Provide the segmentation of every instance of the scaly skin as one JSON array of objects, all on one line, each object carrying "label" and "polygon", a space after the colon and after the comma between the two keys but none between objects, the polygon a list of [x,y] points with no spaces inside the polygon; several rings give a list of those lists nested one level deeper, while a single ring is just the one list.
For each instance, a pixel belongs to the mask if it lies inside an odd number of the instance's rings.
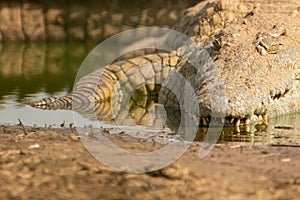
[{"label": "scaly skin", "polygon": [[[74,86],[73,93],[64,97],[57,97],[45,98],[40,101],[30,103],[30,105],[37,107],[42,107],[52,109],[68,109],[72,105],[79,105],[83,103],[103,101],[131,92],[135,87],[141,95],[150,95],[157,92],[157,86],[153,83],[162,83],[172,70],[175,70],[182,59],[178,55],[167,53],[157,53],[159,54],[154,54],[142,56],[124,61],[121,61],[103,68],[97,70],[81,78]],[[121,86],[123,91],[120,90]]]},{"label": "scaly skin", "polygon": [[[199,10],[198,15],[205,16],[210,19],[214,19],[215,13],[224,13],[219,15],[229,16],[233,13],[235,18],[228,17],[221,18],[219,23],[211,27],[209,33],[203,33],[207,24],[201,19],[198,23],[200,32],[194,38],[199,42],[204,40],[204,46],[214,61],[217,70],[221,77],[222,83],[216,78],[211,78],[216,75],[215,71],[206,71],[200,76],[195,73],[188,73],[191,68],[189,62],[182,58],[182,52],[152,54],[138,57],[112,64],[105,69],[98,70],[84,77],[75,85],[73,93],[65,97],[47,98],[40,101],[31,103],[31,106],[55,109],[69,108],[71,104],[78,105],[88,102],[100,102],[116,97],[121,97],[133,88],[138,87],[141,94],[146,95],[156,93],[159,88],[154,82],[161,83],[167,79],[170,71],[182,72],[195,88],[201,113],[199,116],[206,120],[211,110],[211,92],[217,93],[219,88],[223,85],[226,94],[225,105],[227,122],[239,126],[241,118],[246,124],[261,117],[265,119],[267,115],[272,117],[288,113],[300,111],[299,73],[300,43],[300,18],[294,4],[285,3],[280,6],[285,8],[285,13],[278,9],[276,4],[265,4],[254,6],[246,2],[247,7],[240,3],[226,4],[221,0],[218,4],[214,1],[207,4],[203,3],[198,7],[193,7],[192,11]],[[163,89],[159,94],[164,96],[160,102],[168,104],[173,102],[174,96]],[[191,47],[181,47],[187,53]],[[249,12],[244,14],[247,8],[254,8]],[[265,12],[271,8],[274,8],[273,12]],[[215,6],[212,13],[210,7]],[[187,31],[193,27],[188,25]],[[157,65],[155,64],[163,64],[162,68]],[[208,87],[214,88],[208,92]],[[182,25],[187,26],[188,22]]]},{"label": "scaly skin", "polygon": [[196,36],[198,42],[202,42],[221,30],[227,25],[234,22],[237,22],[245,16],[249,12],[253,9],[254,5],[251,3],[246,4],[242,1],[238,0],[210,0],[208,1],[203,1],[194,6],[187,9],[183,11],[182,16],[179,23],[173,27],[176,30],[192,37]]}]

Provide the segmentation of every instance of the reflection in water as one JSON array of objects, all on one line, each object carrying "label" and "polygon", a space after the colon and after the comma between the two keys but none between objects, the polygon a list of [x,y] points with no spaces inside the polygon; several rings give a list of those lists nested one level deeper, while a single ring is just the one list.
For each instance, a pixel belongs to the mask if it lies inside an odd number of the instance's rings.
[{"label": "reflection in water", "polygon": [[89,50],[89,46],[79,43],[54,43],[48,44],[44,43],[38,44],[2,44],[0,52],[0,100],[2,105],[13,99],[19,102],[25,99],[28,95],[43,92],[50,94],[60,91],[71,92],[73,84],[78,68]]},{"label": "reflection in water", "polygon": [[[102,102],[73,107],[73,109],[82,116],[93,121],[101,121],[112,125],[121,126],[125,128],[131,126],[143,126],[139,128],[142,132],[147,129],[154,130],[169,130],[168,133],[171,136],[175,134],[184,140],[188,136],[179,134],[177,132],[182,122],[183,112],[176,106],[168,107],[156,103],[157,101],[156,97],[150,97],[138,95],[133,95],[128,103],[119,102],[117,98],[110,101],[106,101]],[[271,119],[268,125],[263,124],[249,125],[246,132],[242,127],[238,130],[233,126],[229,126],[223,127],[222,133],[219,139],[219,142],[239,142],[257,144],[285,144],[300,143],[300,118],[300,114],[293,114]],[[209,129],[212,131],[219,131],[219,125],[211,125],[208,127],[199,127],[194,140],[203,141],[207,135]]]},{"label": "reflection in water", "polygon": [[[18,44],[2,45],[0,51],[0,123],[17,123],[17,119],[21,118],[25,124],[31,125],[36,124],[40,125],[53,123],[59,124],[65,120],[67,124],[74,121],[72,111],[43,111],[22,106],[21,102],[28,100],[35,100],[54,95],[59,96],[71,92],[77,71],[85,57],[92,47],[81,43],[60,43],[38,44]],[[108,125],[124,125],[128,127],[131,125],[141,128],[138,130],[144,130],[148,128],[152,130],[171,128],[170,134],[175,133],[179,126],[182,112],[174,107],[166,107],[156,104],[156,98],[148,98],[140,96],[133,96],[131,100],[128,104],[122,105],[117,101],[104,102],[93,105],[87,105],[75,108],[76,112],[80,114],[81,125],[88,124],[95,124],[95,122],[101,121],[101,126]],[[300,114],[295,115],[283,116],[275,119],[271,119],[268,126],[262,125],[250,126],[250,132],[244,132],[242,128],[239,133],[232,127],[225,127],[218,142],[238,142],[271,144],[282,143],[300,142]],[[196,139],[202,141],[207,133],[208,127],[200,127],[198,131]],[[78,114],[74,114],[78,119]]]}]

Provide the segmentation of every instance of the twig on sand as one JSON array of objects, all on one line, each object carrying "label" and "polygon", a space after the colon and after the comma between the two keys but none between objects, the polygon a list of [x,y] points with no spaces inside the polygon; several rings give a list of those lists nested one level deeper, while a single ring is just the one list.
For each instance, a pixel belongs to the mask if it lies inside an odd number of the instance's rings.
[{"label": "twig on sand", "polygon": [[23,131],[26,136],[27,134],[27,132],[23,124],[20,119],[18,119],[19,123],[19,126],[21,126]]},{"label": "twig on sand", "polygon": [[72,134],[73,133],[75,132],[73,127],[73,123],[70,123],[69,126],[71,130]]},{"label": "twig on sand", "polygon": [[300,147],[300,144],[271,144],[271,146],[280,147]]},{"label": "twig on sand", "polygon": [[60,123],[60,127],[64,127],[65,125],[65,119],[61,125]]}]

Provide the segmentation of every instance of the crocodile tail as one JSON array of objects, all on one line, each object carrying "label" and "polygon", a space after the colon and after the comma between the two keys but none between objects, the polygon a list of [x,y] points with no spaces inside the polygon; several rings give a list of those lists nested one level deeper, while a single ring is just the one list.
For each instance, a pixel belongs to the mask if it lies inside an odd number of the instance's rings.
[{"label": "crocodile tail", "polygon": [[113,98],[121,98],[125,95],[131,94],[135,91],[143,95],[148,95],[155,94],[156,90],[160,88],[155,85],[157,84],[161,84],[168,76],[171,71],[175,70],[181,60],[177,55],[168,53],[159,53],[157,54],[147,55],[115,63],[96,70],[84,76],[77,81],[73,88],[73,93],[62,97],[53,97],[45,98],[41,100],[28,103],[27,104],[33,107],[52,110],[57,109],[75,109],[88,103],[97,102],[101,102],[109,100]]},{"label": "crocodile tail", "polygon": [[72,93],[65,96],[57,97],[50,97],[41,99],[41,100],[29,102],[25,102],[25,104],[29,105],[36,108],[47,110],[55,110],[62,109],[67,110],[76,109],[85,105],[87,105],[92,102],[97,102],[104,101],[110,99],[113,93],[114,86],[116,79],[113,74],[113,73],[103,69],[99,69],[90,74],[87,75],[81,78],[74,86]]},{"label": "crocodile tail", "polygon": [[31,102],[26,102],[25,104],[29,105],[36,108],[48,110],[59,109],[71,109],[72,107],[72,102],[74,98],[73,95],[68,95],[66,96],[58,97],[54,97],[44,98],[40,100]]}]

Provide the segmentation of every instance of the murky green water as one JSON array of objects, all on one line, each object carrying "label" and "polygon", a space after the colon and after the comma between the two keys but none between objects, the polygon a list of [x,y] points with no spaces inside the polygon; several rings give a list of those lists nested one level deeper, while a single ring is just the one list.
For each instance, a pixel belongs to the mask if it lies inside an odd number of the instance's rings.
[{"label": "murky green water", "polygon": [[36,99],[35,100],[53,95],[58,96],[66,94],[72,91],[72,87],[78,70],[83,60],[93,46],[82,43],[40,43],[35,44],[4,44],[0,46],[0,106],[0,123],[17,123],[19,117],[24,124],[31,125],[37,124],[41,126],[45,124],[49,125],[58,123],[67,120],[68,116],[73,116],[68,112],[64,111],[50,112],[38,110],[23,106],[23,102]]},{"label": "murky green water", "polygon": [[[52,126],[58,126],[64,122],[67,124],[74,123],[79,126],[91,125],[95,127],[99,126],[114,127],[113,123],[109,120],[105,106],[101,105],[99,109],[103,109],[101,118],[98,116],[98,121],[82,113],[63,110],[49,111],[35,109],[24,105],[22,102],[36,100],[51,96],[61,96],[71,92],[77,71],[85,57],[95,45],[91,44],[89,45],[82,43],[53,43],[47,44],[44,43],[40,44],[20,44],[0,45],[0,124],[8,123],[11,124],[17,124],[19,118],[25,125]],[[294,114],[280,117],[275,119],[271,119],[267,127],[263,125],[250,127],[250,132],[244,132],[242,128],[239,133],[232,127],[224,128],[220,138],[220,142],[235,142],[269,144],[300,144],[300,114]],[[146,123],[156,118],[157,112],[155,103],[151,101],[144,101],[143,99],[136,105],[132,104],[129,108],[129,118],[135,119],[121,124],[127,129],[129,124],[134,125],[133,130],[143,130]],[[200,141],[207,132],[207,127],[199,130],[197,137]],[[150,127],[154,125],[164,127],[164,120],[155,120]],[[170,121],[174,121],[169,113]]]}]

